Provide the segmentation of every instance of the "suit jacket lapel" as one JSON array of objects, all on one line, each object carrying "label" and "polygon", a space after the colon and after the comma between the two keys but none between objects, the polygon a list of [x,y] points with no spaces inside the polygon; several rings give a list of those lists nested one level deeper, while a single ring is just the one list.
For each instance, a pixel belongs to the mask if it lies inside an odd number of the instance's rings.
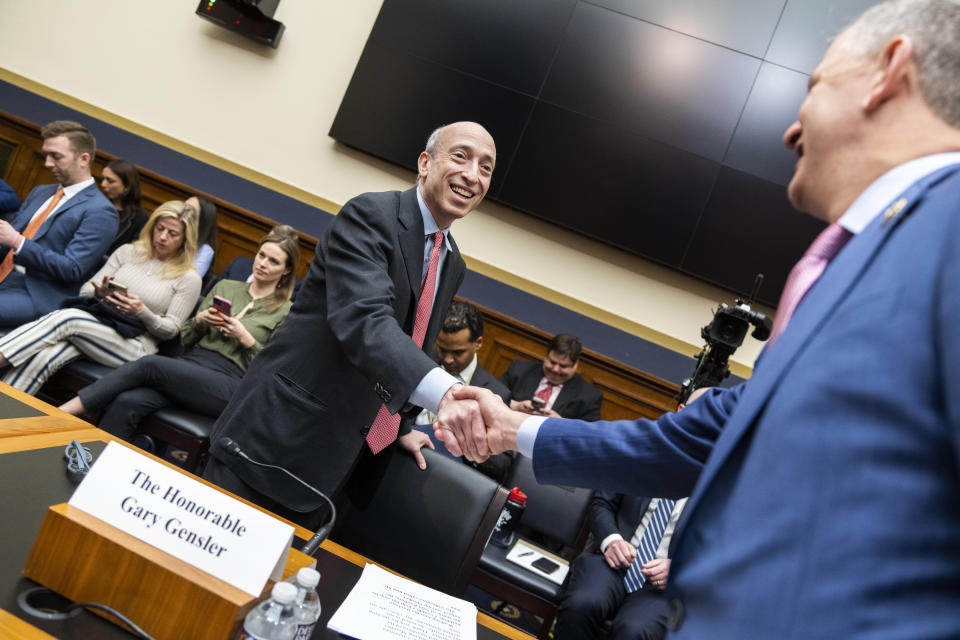
[{"label": "suit jacket lapel", "polygon": [[398,216],[400,224],[399,238],[398,239],[412,293],[413,309],[416,309],[416,304],[420,294],[421,282],[423,268],[424,234],[423,220],[416,197],[415,187],[401,194]]},{"label": "suit jacket lapel", "polygon": [[556,400],[553,405],[552,410],[561,413],[560,409],[566,407],[572,400],[576,396],[578,391],[579,381],[575,376],[563,384],[558,395]]},{"label": "suit jacket lapel", "polygon": [[[96,187],[95,183],[85,188],[69,199],[60,207],[46,218],[43,224],[34,236],[34,240],[38,240],[44,236],[52,227],[54,220],[73,207],[87,202],[94,194]],[[39,204],[43,205],[43,201]],[[52,191],[55,193],[56,189]]]},{"label": "suit jacket lapel", "polygon": [[784,376],[817,332],[828,322],[839,303],[856,284],[899,223],[908,216],[922,199],[923,193],[935,182],[956,170],[955,166],[934,173],[910,187],[898,200],[904,201],[896,217],[886,222],[884,215],[878,215],[867,228],[848,243],[810,290],[792,318],[787,329],[764,357],[762,362],[746,385],[738,404],[709,457],[692,496],[685,509],[682,518],[683,523],[692,517],[698,503],[727,459],[756,422],[758,416]]},{"label": "suit jacket lapel", "polygon": [[23,232],[34,214],[38,212],[40,206],[56,192],[57,185],[44,185],[37,188],[36,195],[33,199],[28,196],[22,205],[18,214],[14,220],[13,226],[20,232]]}]

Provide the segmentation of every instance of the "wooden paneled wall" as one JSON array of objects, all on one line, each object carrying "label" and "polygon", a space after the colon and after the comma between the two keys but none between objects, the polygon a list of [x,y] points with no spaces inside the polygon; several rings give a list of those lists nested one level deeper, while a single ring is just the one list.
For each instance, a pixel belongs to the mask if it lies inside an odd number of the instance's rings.
[{"label": "wooden paneled wall", "polygon": [[[628,419],[638,417],[655,417],[674,408],[679,386],[633,368],[601,354],[584,349],[577,371],[602,391],[604,398],[602,413],[604,419]],[[268,218],[140,167],[143,206],[149,212],[162,202],[202,194],[216,204],[218,211],[218,229],[214,273],[220,273],[236,257],[254,255],[258,240],[276,223]],[[0,111],[0,175],[24,198],[34,186],[50,181],[51,177],[43,165],[39,127]],[[480,363],[497,377],[505,372],[510,362],[515,359],[541,360],[552,335],[479,305],[486,322],[484,345],[479,355]],[[301,261],[297,270],[298,277],[303,278],[315,250],[316,238],[300,233]],[[116,157],[98,150],[93,166],[93,174],[98,180],[104,165]],[[137,158],[127,158],[136,165]]]}]

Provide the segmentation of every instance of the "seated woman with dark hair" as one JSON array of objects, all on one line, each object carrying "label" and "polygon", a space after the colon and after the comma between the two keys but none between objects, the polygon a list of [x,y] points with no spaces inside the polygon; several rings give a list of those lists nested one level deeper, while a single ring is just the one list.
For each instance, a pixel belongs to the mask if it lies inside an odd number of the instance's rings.
[{"label": "seated woman with dark hair", "polygon": [[107,164],[101,173],[100,189],[116,208],[119,216],[119,222],[117,234],[105,257],[112,255],[120,246],[135,241],[148,220],[148,216],[142,207],[139,175],[134,165],[127,160],[118,158]]},{"label": "seated woman with dark hair", "polygon": [[[180,357],[149,356],[123,366],[80,391],[78,395],[59,408],[74,415],[92,414],[106,408],[98,426],[124,439],[132,439],[141,420],[158,409],[170,404],[214,418],[223,410],[251,361],[267,341],[289,311],[294,282],[293,270],[299,261],[299,247],[297,233],[290,226],[280,225],[261,240],[254,265],[253,278],[249,284],[231,280],[219,281],[204,300],[194,318],[186,321],[181,329],[182,340],[188,350]],[[228,308],[220,300],[230,301],[229,311],[217,310]]]},{"label": "seated woman with dark hair", "polygon": [[209,200],[202,196],[191,196],[184,201],[199,212],[198,231],[198,249],[195,264],[197,270],[202,278],[206,276],[213,262],[216,243],[217,219],[217,211],[215,205]]},{"label": "seated woman with dark hair", "polygon": [[34,395],[49,377],[62,367],[82,355],[112,368],[158,351],[158,342],[175,337],[181,324],[189,315],[200,293],[201,280],[193,265],[196,249],[196,211],[181,201],[170,201],[160,205],[145,225],[137,242],[121,246],[91,280],[80,289],[80,297],[68,299],[62,308],[15,329],[0,339],[0,368],[12,366],[3,376],[3,382]]}]

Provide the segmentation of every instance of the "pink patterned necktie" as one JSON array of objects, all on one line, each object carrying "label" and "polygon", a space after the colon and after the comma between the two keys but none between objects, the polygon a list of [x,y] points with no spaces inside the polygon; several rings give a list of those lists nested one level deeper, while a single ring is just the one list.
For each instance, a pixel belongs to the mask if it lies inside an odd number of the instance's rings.
[{"label": "pink patterned necktie", "polygon": [[[436,279],[440,256],[443,245],[443,234],[440,230],[433,235],[433,247],[427,272],[419,296],[412,335],[412,339],[418,347],[422,347],[431,314],[436,286]],[[401,419],[400,414],[391,414],[387,406],[383,403],[366,436],[366,441],[371,451],[376,454],[396,440]]]},{"label": "pink patterned necktie", "polygon": [[791,271],[781,295],[773,328],[767,347],[768,350],[783,332],[799,304],[807,292],[822,274],[829,263],[853,236],[851,232],[834,222],[820,233]]}]

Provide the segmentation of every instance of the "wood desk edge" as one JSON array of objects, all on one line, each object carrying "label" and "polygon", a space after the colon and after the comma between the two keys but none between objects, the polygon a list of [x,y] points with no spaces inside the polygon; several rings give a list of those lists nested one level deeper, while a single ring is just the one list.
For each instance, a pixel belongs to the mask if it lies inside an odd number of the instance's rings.
[{"label": "wood desk edge", "polygon": [[[87,427],[75,430],[44,433],[35,433],[28,435],[0,438],[0,453],[6,453],[46,448],[56,446],[67,446],[74,438],[84,443],[99,441],[106,442],[115,441],[125,446],[132,448],[145,455],[151,455],[106,432],[86,423],[82,423]],[[513,640],[529,640],[533,637],[506,623],[483,612],[478,611],[477,621],[482,625]],[[403,576],[331,540],[325,540],[321,546],[327,551],[361,567],[367,564],[375,564],[399,576]],[[225,492],[252,507],[278,518],[294,527],[296,536],[307,541],[313,536],[313,532],[303,527],[282,518],[255,504]],[[183,469],[155,456],[150,457],[169,467],[185,473]],[[222,491],[222,489],[197,476],[192,476],[201,482]]]},{"label": "wood desk edge", "polygon": [[0,381],[0,393],[31,407],[46,414],[45,416],[37,416],[22,418],[10,418],[0,420],[0,438],[13,437],[34,433],[41,433],[88,428],[93,428],[90,424],[79,418],[62,411],[30,395],[16,389]]}]

